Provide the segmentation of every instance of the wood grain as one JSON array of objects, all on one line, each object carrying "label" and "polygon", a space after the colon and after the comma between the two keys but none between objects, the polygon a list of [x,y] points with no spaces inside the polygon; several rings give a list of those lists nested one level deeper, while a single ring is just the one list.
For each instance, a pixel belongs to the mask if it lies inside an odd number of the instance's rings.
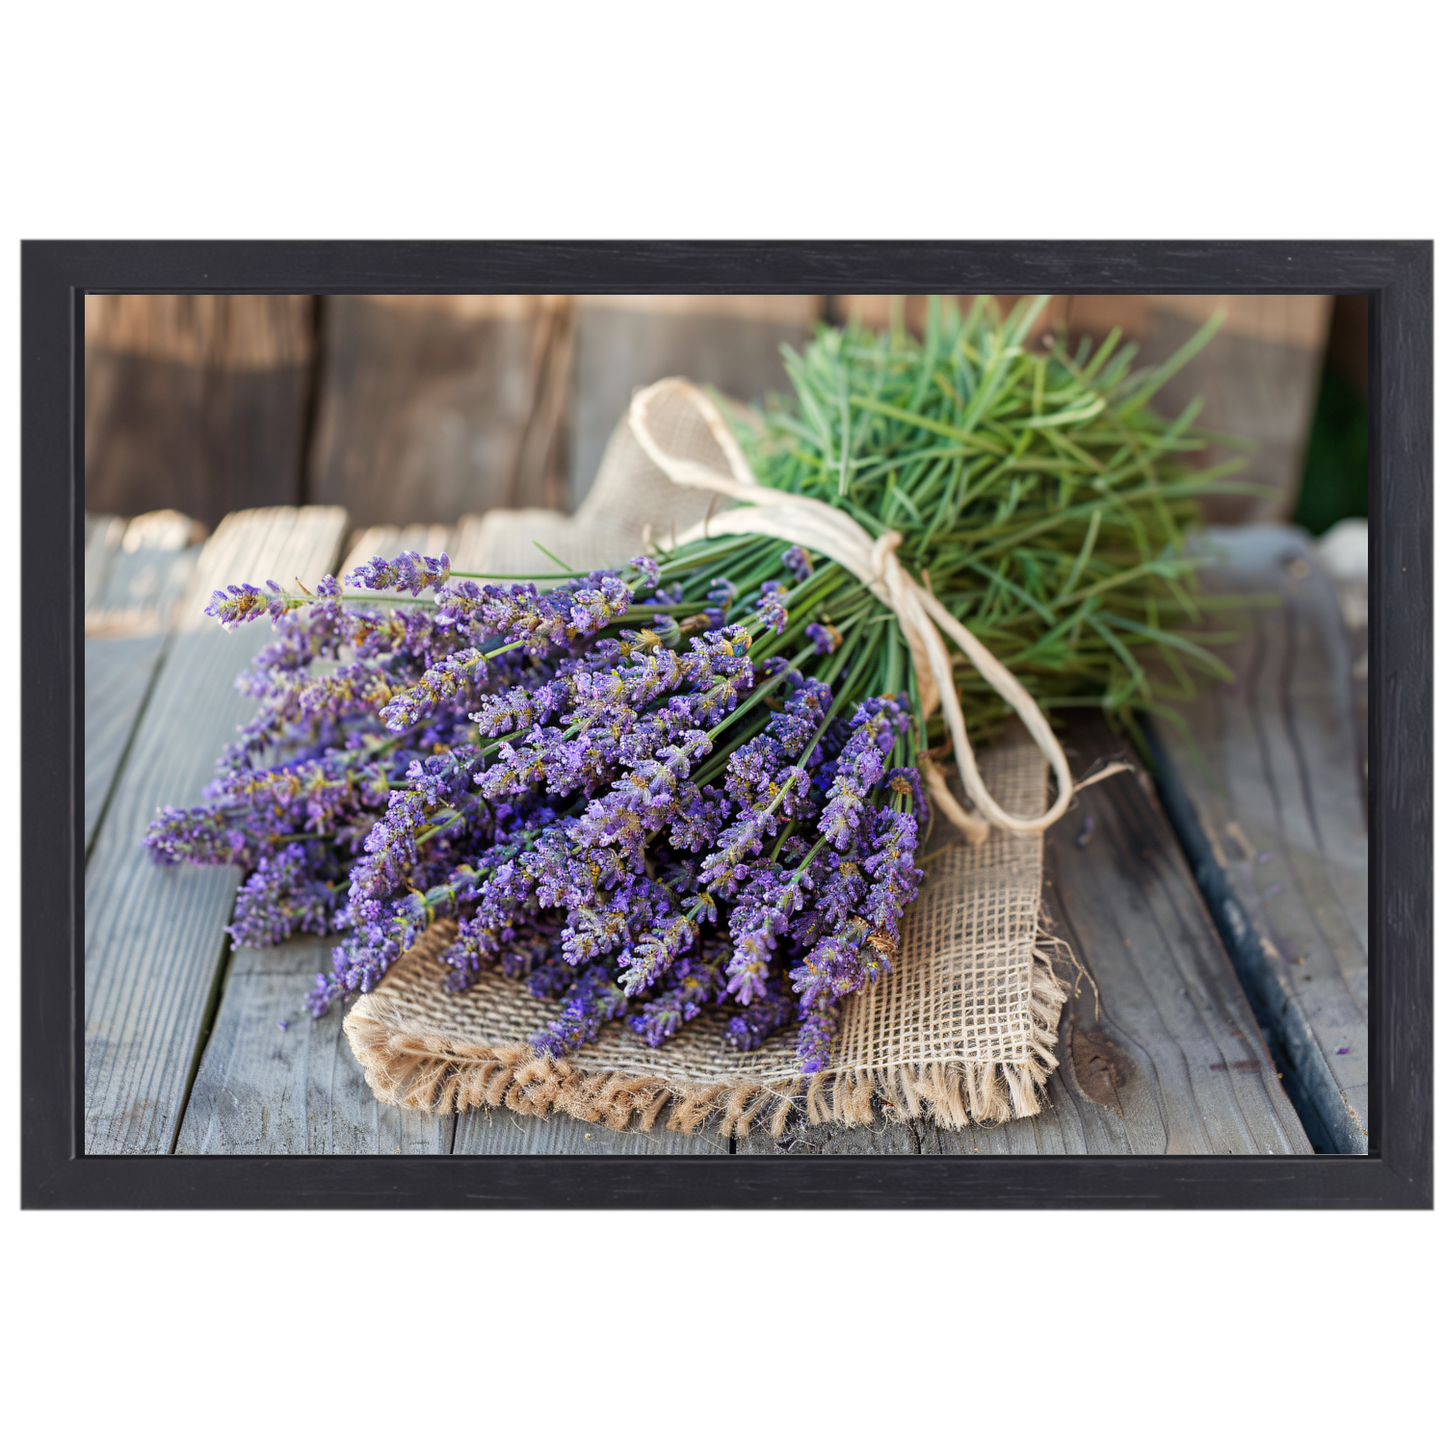
[{"label": "wood grain", "polygon": [[88,518],[86,531],[84,679],[84,846],[90,850],[99,818],[164,649],[178,603],[187,592],[201,546],[187,543],[194,530],[189,520],[171,512],[132,519]]},{"label": "wood grain", "polygon": [[[1074,1099],[1081,1123],[1092,1122],[1084,1100],[1118,1118],[1130,1153],[1307,1153],[1314,1152],[1281,1086],[1243,990],[1217,935],[1175,837],[1140,775],[1121,775],[1084,792],[1078,808],[1051,830],[1046,844],[1045,902],[1054,924],[1098,989],[1085,980],[1064,1011],[1059,1084]],[[1070,729],[1067,740],[1083,756],[1097,756],[1107,744],[1107,730],[1097,719]],[[1096,821],[1085,847],[1077,844],[1088,816]]]},{"label": "wood grain", "polygon": [[123,537],[126,523],[123,517],[86,512],[84,518],[83,607],[88,610],[103,585],[111,564]]},{"label": "wood grain", "polygon": [[404,298],[342,296],[326,298],[323,308],[325,369],[311,464],[314,500],[345,505],[358,526],[454,523],[462,514],[498,507],[561,506],[565,503],[565,407],[572,352],[573,314],[570,298],[553,296]]},{"label": "wood grain", "polygon": [[91,296],[86,298],[85,415],[85,493],[87,509],[131,515],[171,507],[211,525],[233,509],[299,501],[315,339],[311,296]]},{"label": "wood grain", "polygon": [[302,1002],[317,973],[329,967],[332,940],[307,937],[271,949],[235,949],[225,978],[221,998],[177,1137],[177,1154],[695,1154],[728,1152],[728,1142],[711,1133],[690,1137],[665,1130],[665,1115],[652,1130],[619,1134],[563,1116],[530,1119],[504,1109],[438,1117],[378,1104],[341,1029],[341,1007],[319,1020],[311,1020]]},{"label": "wood grain", "polygon": [[612,430],[628,406],[634,389],[672,375],[683,375],[744,401],[761,400],[767,392],[789,386],[779,349],[785,343],[800,348],[807,340],[813,320],[822,316],[822,296],[733,297],[655,297],[580,298],[571,435],[570,494],[572,507],[579,505],[595,478]]},{"label": "wood grain", "polygon": [[1159,731],[1170,761],[1192,803],[1208,854],[1196,863],[1217,866],[1244,918],[1235,943],[1237,962],[1252,984],[1292,1074],[1291,1086],[1302,1093],[1326,1134],[1320,1145],[1344,1153],[1364,1153],[1368,1144],[1367,917],[1369,854],[1351,685],[1350,650],[1333,588],[1306,534],[1276,525],[1213,533],[1222,560],[1204,575],[1204,586],[1219,593],[1277,595],[1280,606],[1250,611],[1239,639],[1223,653],[1236,675],[1182,708],[1187,736],[1162,723]]},{"label": "wood grain", "polygon": [[[1046,837],[1045,900],[1054,932],[1068,943],[1093,980],[1081,976],[1061,1020],[1058,1069],[1048,1083],[1046,1109],[1034,1118],[952,1131],[893,1118],[881,1107],[868,1130],[824,1126],[788,1131],[779,1142],[754,1134],[737,1146],[740,1153],[904,1153],[978,1155],[1309,1153],[1312,1148],[1283,1090],[1238,981],[1192,881],[1187,861],[1140,775],[1117,776],[1088,790]],[[1064,739],[1082,765],[1124,750],[1098,719],[1071,726]],[[1094,820],[1085,847],[1078,844],[1086,815]]]},{"label": "wood grain", "polygon": [[272,634],[263,626],[226,634],[200,614],[200,603],[213,587],[239,578],[320,574],[334,564],[344,531],[345,513],[335,508],[277,508],[232,515],[207,542],[180,611],[176,635],[152,690],[92,849],[85,876],[85,1146],[88,1153],[164,1153],[170,1149],[225,952],[225,931],[240,873],[236,869],[153,866],[139,843],[159,806],[197,804],[217,758],[255,704],[232,689],[235,676]]},{"label": "wood grain", "polygon": [[730,1144],[713,1130],[704,1130],[690,1136],[666,1129],[666,1111],[651,1130],[614,1131],[555,1113],[542,1118],[522,1116],[503,1108],[499,1110],[473,1109],[458,1118],[453,1152],[459,1154],[516,1155],[665,1155],[669,1156],[729,1154]]},{"label": "wood grain", "polygon": [[303,1002],[316,974],[329,968],[332,940],[304,937],[270,949],[235,949],[225,980],[221,1004],[208,1038],[177,1138],[177,1154],[450,1154],[456,1116],[439,1118],[378,1104],[341,1029],[343,1010],[336,1008],[320,1020],[311,1019]]},{"label": "wood grain", "polygon": [[92,848],[101,816],[165,647],[164,634],[147,637],[84,641],[84,768],[83,833],[85,850]]}]

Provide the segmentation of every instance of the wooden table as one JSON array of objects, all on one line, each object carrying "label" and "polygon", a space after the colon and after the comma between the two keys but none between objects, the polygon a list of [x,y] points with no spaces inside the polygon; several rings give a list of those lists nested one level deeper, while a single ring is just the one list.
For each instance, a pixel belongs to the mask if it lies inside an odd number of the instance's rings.
[{"label": "wooden table", "polygon": [[[377,1105],[341,1032],[340,1010],[313,1022],[301,1004],[312,977],[328,960],[329,944],[313,938],[269,950],[231,949],[224,931],[240,879],[239,869],[153,867],[139,842],[157,806],[197,803],[217,757],[251,707],[230,683],[270,632],[261,626],[226,634],[198,614],[210,589],[237,580],[316,578],[343,562],[348,520],[339,507],[265,508],[228,517],[203,547],[128,545],[126,527],[98,518],[87,528],[85,1003],[85,1149],[91,1153],[962,1153],[1310,1153],[1311,1141],[1280,1080],[1298,1059],[1273,1058],[1184,851],[1142,770],[1110,779],[1086,793],[1047,838],[1045,901],[1056,931],[1069,941],[1085,970],[1064,1012],[1047,1109],[1034,1119],[952,1132],[878,1113],[872,1128],[815,1127],[741,1141],[655,1129],[618,1134],[564,1117],[523,1118],[502,1110],[439,1119]],[[1078,768],[1125,749],[1096,718],[1064,735]],[[123,637],[117,624],[146,568],[150,620]],[[417,544],[408,532],[371,530],[365,551]]]}]

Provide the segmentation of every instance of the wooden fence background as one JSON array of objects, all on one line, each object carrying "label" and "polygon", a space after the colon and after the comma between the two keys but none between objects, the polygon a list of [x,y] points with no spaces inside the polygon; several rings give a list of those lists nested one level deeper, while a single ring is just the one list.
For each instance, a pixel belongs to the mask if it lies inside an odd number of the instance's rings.
[{"label": "wooden fence background", "polygon": [[[681,373],[750,401],[787,386],[779,347],[803,345],[817,321],[855,315],[873,326],[920,324],[925,298],[873,296],[94,296],[85,301],[86,508],[125,517],[169,507],[212,528],[229,511],[260,505],[318,503],[346,506],[353,526],[451,523],[495,507],[576,507],[595,474],[605,442],[636,386]],[[1209,504],[1211,521],[1285,520],[1292,514],[1325,350],[1342,370],[1364,371],[1360,308],[1336,304],[1329,296],[1078,296],[1055,297],[1035,331],[1101,336],[1118,324],[1146,362],[1163,359],[1220,305],[1228,314],[1222,334],[1159,394],[1162,408],[1177,412],[1196,394],[1206,398],[1199,425],[1249,438],[1258,446],[1243,477],[1270,487],[1268,498],[1219,497]]]}]

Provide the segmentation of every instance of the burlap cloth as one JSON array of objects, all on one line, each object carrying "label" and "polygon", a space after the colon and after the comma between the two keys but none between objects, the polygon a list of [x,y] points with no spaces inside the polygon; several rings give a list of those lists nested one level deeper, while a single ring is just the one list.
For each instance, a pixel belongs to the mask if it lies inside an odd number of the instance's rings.
[{"label": "burlap cloth", "polygon": [[[984,843],[972,844],[941,822],[926,845],[926,882],[906,915],[892,972],[844,1001],[831,1067],[813,1076],[798,1073],[795,1028],[744,1054],[724,1046],[724,1015],[708,1010],[658,1049],[649,1048],[620,1020],[605,1026],[599,1039],[563,1061],[537,1055],[528,1044],[558,1008],[501,975],[486,975],[461,994],[446,993],[439,956],[454,935],[454,922],[438,922],[348,1014],[343,1028],[378,1100],[433,1112],[501,1106],[536,1116],[555,1109],[610,1128],[650,1127],[670,1102],[667,1127],[690,1133],[711,1118],[724,1133],[743,1135],[758,1124],[779,1135],[798,1110],[811,1122],[867,1123],[877,1095],[906,1118],[927,1117],[949,1128],[1039,1113],[1066,990],[1053,973],[1052,944],[1041,928],[1043,835],[991,831]],[[539,510],[488,513],[453,557],[454,567],[503,573],[537,569],[537,540],[574,568],[619,564],[639,550],[646,527],[660,542],[706,516],[715,499],[672,485],[640,448],[623,420],[612,437],[592,492],[573,518]],[[998,803],[1012,813],[1034,816],[1048,803],[1048,764],[1018,729],[979,754],[980,771]],[[700,458],[714,444],[700,429]]]}]

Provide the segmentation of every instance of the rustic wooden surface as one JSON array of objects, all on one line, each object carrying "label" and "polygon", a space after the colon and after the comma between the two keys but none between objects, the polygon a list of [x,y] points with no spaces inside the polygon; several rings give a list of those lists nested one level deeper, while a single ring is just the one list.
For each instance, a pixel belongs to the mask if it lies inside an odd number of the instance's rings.
[{"label": "rustic wooden surface", "polygon": [[335,563],[345,527],[345,512],[331,508],[276,508],[232,515],[206,543],[180,610],[178,628],[149,695],[87,862],[85,886],[85,1146],[88,1153],[166,1152],[171,1147],[224,959],[226,925],[239,879],[238,869],[152,866],[140,842],[157,809],[165,804],[194,805],[213,773],[214,762],[255,704],[232,689],[235,676],[271,633],[262,626],[225,634],[200,612],[211,588],[238,578],[321,574]]},{"label": "rustic wooden surface", "polygon": [[[1064,1009],[1059,1039],[1060,1067],[1049,1081],[1047,1107],[1035,1118],[952,1131],[898,1118],[879,1107],[872,1128],[791,1128],[778,1142],[754,1132],[737,1147],[743,1153],[1116,1154],[1283,1153],[1314,1152],[1282,1088],[1242,990],[1192,880],[1188,865],[1142,774],[1124,774],[1091,787],[1047,835],[1044,900],[1056,934],[1067,942],[1087,974]],[[1063,737],[1079,772],[1098,759],[1127,751],[1098,719],[1072,726]]]},{"label": "rustic wooden surface", "polygon": [[85,303],[85,501],[90,512],[132,514],[172,507],[211,526],[236,509],[300,501],[315,349],[315,299],[307,296],[88,296]]},{"label": "rustic wooden surface", "polygon": [[[1099,1007],[1087,978],[1064,1011],[1059,1068],[1049,1086],[1047,1108],[1036,1118],[954,1132],[899,1118],[880,1104],[872,1127],[793,1126],[776,1140],[762,1131],[730,1143],[712,1130],[688,1137],[666,1129],[666,1115],[651,1129],[620,1133],[565,1117],[529,1118],[502,1109],[470,1111],[453,1122],[377,1106],[339,1032],[339,1013],[314,1023],[300,1006],[313,974],[325,965],[328,943],[308,940],[277,950],[237,950],[179,1134],[177,1152],[398,1152],[477,1154],[881,1154],[1266,1153],[1309,1152],[1308,1142],[1281,1088],[1242,993],[1192,883],[1186,863],[1144,783],[1130,775],[1101,784],[1049,835],[1045,894],[1055,925],[1099,987]],[[1106,728],[1076,729],[1069,741],[1085,762],[1120,750]],[[1085,815],[1095,819],[1086,847],[1077,844]]]},{"label": "rustic wooden surface", "polygon": [[327,297],[322,308],[324,370],[311,465],[310,500],[346,506],[356,526],[454,523],[461,515],[496,507],[565,506],[565,412],[572,354],[574,309],[569,298],[541,296]]},{"label": "rustic wooden surface", "polygon": [[457,1119],[433,1117],[377,1103],[341,1030],[341,1009],[313,1021],[302,1003],[316,973],[329,968],[331,941],[305,937],[270,949],[235,949],[227,972],[220,1009],[210,1033],[176,1143],[178,1154],[450,1154]]},{"label": "rustic wooden surface", "polygon": [[[895,299],[887,296],[480,296],[89,297],[86,304],[87,507],[129,513],[170,505],[210,523],[237,507],[306,500],[347,506],[356,525],[444,523],[494,507],[575,507],[594,478],[609,434],[636,386],[679,373],[749,400],[787,385],[778,345],[802,346],[817,319],[855,315],[871,326],[888,327]],[[1145,363],[1162,361],[1218,307],[1228,314],[1216,340],[1159,394],[1159,405],[1172,415],[1198,395],[1206,402],[1198,424],[1259,443],[1243,476],[1270,488],[1269,497],[1216,496],[1205,503],[1212,521],[1235,523],[1291,516],[1336,298],[1307,295],[1201,296],[1055,296],[1033,331],[1102,336],[1118,323]],[[921,328],[925,297],[896,298],[910,328]],[[1363,341],[1347,348],[1351,375],[1363,366]],[[1364,319],[1353,298],[1339,298],[1352,317]]]},{"label": "rustic wooden surface", "polygon": [[628,407],[634,390],[666,376],[682,375],[744,401],[761,400],[768,391],[786,389],[787,377],[778,348],[785,343],[800,349],[823,314],[823,298],[807,296],[616,296],[579,298],[575,371],[571,409],[570,503],[575,510],[592,484],[613,428]]},{"label": "rustic wooden surface", "polygon": [[147,527],[148,519],[88,518],[86,528],[84,678],[84,798],[83,835],[87,852],[93,843],[96,826],[168,639],[178,602],[186,591],[200,551],[182,517],[166,528],[164,513],[161,528]]},{"label": "rustic wooden surface", "polygon": [[[689,1138],[657,1126],[620,1134],[565,1118],[527,1119],[501,1109],[440,1121],[377,1106],[340,1032],[340,1012],[314,1023],[301,1007],[311,976],[325,964],[327,943],[307,939],[278,950],[237,950],[227,966],[224,932],[237,880],[234,869],[154,869],[135,845],[157,803],[193,800],[245,705],[230,689],[231,678],[268,633],[224,635],[208,623],[203,631],[177,633],[114,793],[87,877],[87,1140],[96,1151],[427,1153],[1010,1153],[1290,1152],[1309,1148],[1180,851],[1143,778],[1126,774],[1087,791],[1047,841],[1046,899],[1055,927],[1087,970],[1061,1021],[1060,1062],[1041,1116],[955,1133],[898,1118],[880,1104],[871,1128],[791,1127],[778,1141],[759,1131],[731,1144],[710,1132]],[[192,585],[198,597],[216,580],[280,569],[310,577],[334,565],[345,528],[339,512],[261,515],[217,532]],[[376,529],[349,538],[353,555],[456,544],[454,532]],[[1122,747],[1099,722],[1072,728],[1066,740],[1080,769]],[[312,540],[286,547],[289,528],[310,516]],[[208,697],[204,724],[197,726],[196,697]]]},{"label": "rustic wooden surface", "polygon": [[1368,845],[1351,679],[1351,656],[1334,591],[1306,534],[1280,525],[1213,534],[1224,556],[1204,577],[1206,587],[1227,594],[1273,594],[1280,605],[1251,610],[1238,640],[1223,653],[1236,675],[1182,709],[1190,734],[1160,725],[1170,762],[1187,790],[1210,854],[1243,914],[1235,954],[1289,1066],[1291,1089],[1302,1095],[1335,1152],[1364,1153],[1368,1143],[1367,923]]}]

